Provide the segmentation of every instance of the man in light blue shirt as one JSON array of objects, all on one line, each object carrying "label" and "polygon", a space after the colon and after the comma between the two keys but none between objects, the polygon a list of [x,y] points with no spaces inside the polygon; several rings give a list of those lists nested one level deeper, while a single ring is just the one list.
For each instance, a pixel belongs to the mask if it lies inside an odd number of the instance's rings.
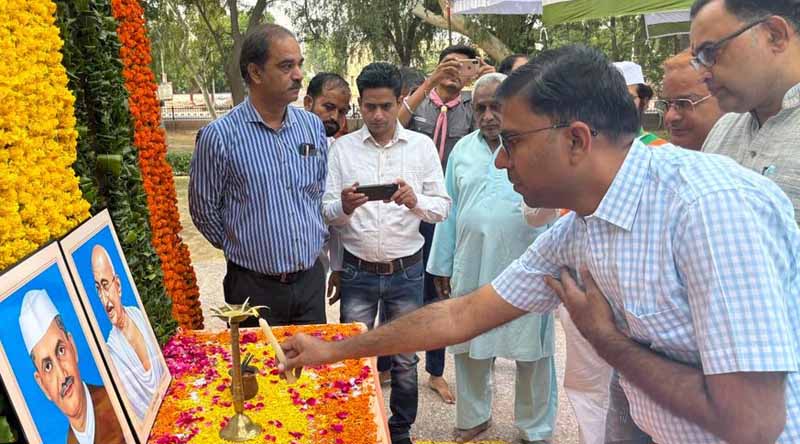
[{"label": "man in light blue shirt", "polygon": [[618,371],[634,422],[658,444],[755,443],[794,443],[800,441],[800,333],[800,234],[790,200],[772,181],[723,157],[665,146],[655,151],[634,140],[640,123],[621,76],[598,51],[580,45],[545,52],[507,78],[497,94],[503,101],[503,151],[497,160],[529,207],[571,209],[495,280],[469,295],[428,306],[372,332],[331,345],[302,334],[284,342],[289,367],[366,355],[423,349],[461,342],[531,311],[549,312],[563,302],[576,326],[603,359]]},{"label": "man in light blue shirt", "polygon": [[[547,229],[547,220],[535,228],[527,224],[522,212],[522,197],[514,191],[505,171],[494,166],[500,143],[499,136],[501,117],[500,106],[495,97],[496,90],[507,75],[492,72],[476,81],[472,101],[475,124],[479,129],[461,139],[451,153],[445,176],[447,192],[453,201],[450,216],[436,227],[427,271],[433,275],[441,299],[463,296],[492,281],[542,233]],[[464,343],[448,347],[448,352],[454,354],[456,377],[456,442],[467,442],[490,427],[492,404],[491,377],[494,359],[498,357],[516,360],[515,413],[514,423],[522,434],[523,442],[540,442],[552,438],[557,410],[557,384],[553,359],[554,347],[552,314],[530,313]]]}]

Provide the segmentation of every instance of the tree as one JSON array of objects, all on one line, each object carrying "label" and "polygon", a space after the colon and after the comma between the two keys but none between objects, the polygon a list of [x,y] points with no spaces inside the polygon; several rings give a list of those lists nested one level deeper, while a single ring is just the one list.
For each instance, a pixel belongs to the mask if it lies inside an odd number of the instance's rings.
[{"label": "tree", "polygon": [[376,60],[387,60],[406,67],[422,61],[437,33],[436,28],[411,13],[412,9],[422,0],[330,0],[309,5],[309,0],[292,0],[288,11],[299,26],[299,33],[303,41],[316,47],[325,46],[331,51],[337,60],[347,61],[350,51],[357,47],[368,48]]}]

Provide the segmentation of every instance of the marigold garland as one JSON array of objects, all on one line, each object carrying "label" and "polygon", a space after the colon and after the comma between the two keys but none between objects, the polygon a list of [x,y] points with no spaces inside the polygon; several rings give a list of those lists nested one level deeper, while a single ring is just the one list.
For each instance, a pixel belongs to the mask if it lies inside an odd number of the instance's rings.
[{"label": "marigold garland", "polygon": [[[295,384],[290,385],[280,378],[274,353],[261,331],[247,331],[240,336],[242,354],[250,352],[255,356],[251,363],[259,369],[258,379],[259,391],[255,398],[245,402],[245,412],[264,429],[260,437],[253,442],[299,444],[375,444],[378,433],[372,402],[376,394],[373,370],[364,359],[306,369]],[[233,414],[230,379],[227,375],[230,368],[230,333],[180,332],[164,347],[164,354],[174,380],[161,407],[148,444],[219,444],[219,430]],[[338,340],[362,332],[357,324],[340,325],[278,327],[273,330],[279,339],[292,335],[300,331],[328,340]]]},{"label": "marigold garland", "polygon": [[203,317],[199,299],[199,291],[188,248],[180,236],[181,227],[177,205],[177,200],[172,171],[166,159],[167,151],[164,130],[160,126],[160,106],[157,98],[155,78],[149,65],[151,61],[150,42],[146,34],[144,12],[138,0],[111,0],[112,12],[117,21],[117,33],[121,42],[120,57],[124,65],[123,73],[126,88],[129,94],[129,108],[135,124],[134,144],[138,149],[140,167],[149,210],[149,217],[152,233],[152,243],[161,260],[166,291],[173,301],[172,310],[173,316],[181,327],[189,329],[203,329]]},{"label": "marigold garland", "polygon": [[58,29],[54,24],[55,5],[50,1],[38,1],[0,0],[0,69],[0,190],[0,270],[7,268],[45,243],[64,234],[89,216],[89,204],[82,198],[78,185],[78,179],[71,167],[76,158],[76,134],[73,110],[74,98],[67,88],[67,74],[61,63],[61,42]]}]

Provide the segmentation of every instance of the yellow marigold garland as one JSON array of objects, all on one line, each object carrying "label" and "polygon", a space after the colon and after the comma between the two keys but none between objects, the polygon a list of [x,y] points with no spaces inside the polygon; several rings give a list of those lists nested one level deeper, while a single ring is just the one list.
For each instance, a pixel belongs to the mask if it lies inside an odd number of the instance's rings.
[{"label": "yellow marigold garland", "polygon": [[61,48],[63,43],[54,22],[55,6],[52,1],[0,0],[0,115],[0,270],[5,269],[50,240],[61,236],[89,216],[89,204],[82,198],[75,173],[71,167],[76,158],[76,145],[77,135],[73,108],[74,98],[68,89],[66,72],[61,63]]},{"label": "yellow marigold garland", "polygon": [[150,43],[147,37],[143,12],[138,0],[111,0],[112,12],[118,23],[117,33],[121,42],[120,57],[124,65],[125,86],[129,94],[129,106],[135,124],[134,145],[138,148],[140,168],[148,204],[153,246],[161,260],[166,290],[173,302],[172,308],[173,316],[182,328],[197,329],[203,328],[203,317],[199,299],[199,292],[188,249],[180,237],[181,228],[172,171],[166,160],[166,144],[164,130],[160,126],[160,107],[156,94],[155,78],[150,68]]}]

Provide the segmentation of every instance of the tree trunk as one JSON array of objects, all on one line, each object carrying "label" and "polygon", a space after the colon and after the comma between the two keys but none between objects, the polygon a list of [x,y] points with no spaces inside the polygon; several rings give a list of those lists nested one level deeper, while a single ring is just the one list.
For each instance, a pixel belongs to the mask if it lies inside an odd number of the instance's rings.
[{"label": "tree trunk", "polygon": [[[451,17],[451,27],[453,31],[460,33],[468,37],[478,46],[486,52],[488,56],[495,60],[502,60],[506,57],[511,54],[511,50],[498,38],[495,35],[483,30],[479,33],[473,32],[461,16],[456,15]],[[447,18],[434,13],[423,6],[419,4],[412,9],[412,13],[427,23],[441,29],[448,29]]]},{"label": "tree trunk", "polygon": [[225,74],[230,90],[233,103],[234,106],[244,101],[246,94],[245,84],[242,78],[239,63],[240,58],[239,57],[242,44],[241,39],[238,43],[234,42],[233,50],[229,53],[225,68]]},{"label": "tree trunk", "polygon": [[621,60],[619,52],[619,47],[617,37],[616,17],[610,17],[610,24],[609,29],[611,33],[611,55],[612,61],[619,61]]},{"label": "tree trunk", "polygon": [[193,83],[196,88],[200,89],[203,97],[204,103],[210,115],[212,120],[216,120],[217,116],[215,109],[215,105],[211,99],[205,84],[200,75],[193,71],[191,78]]}]

